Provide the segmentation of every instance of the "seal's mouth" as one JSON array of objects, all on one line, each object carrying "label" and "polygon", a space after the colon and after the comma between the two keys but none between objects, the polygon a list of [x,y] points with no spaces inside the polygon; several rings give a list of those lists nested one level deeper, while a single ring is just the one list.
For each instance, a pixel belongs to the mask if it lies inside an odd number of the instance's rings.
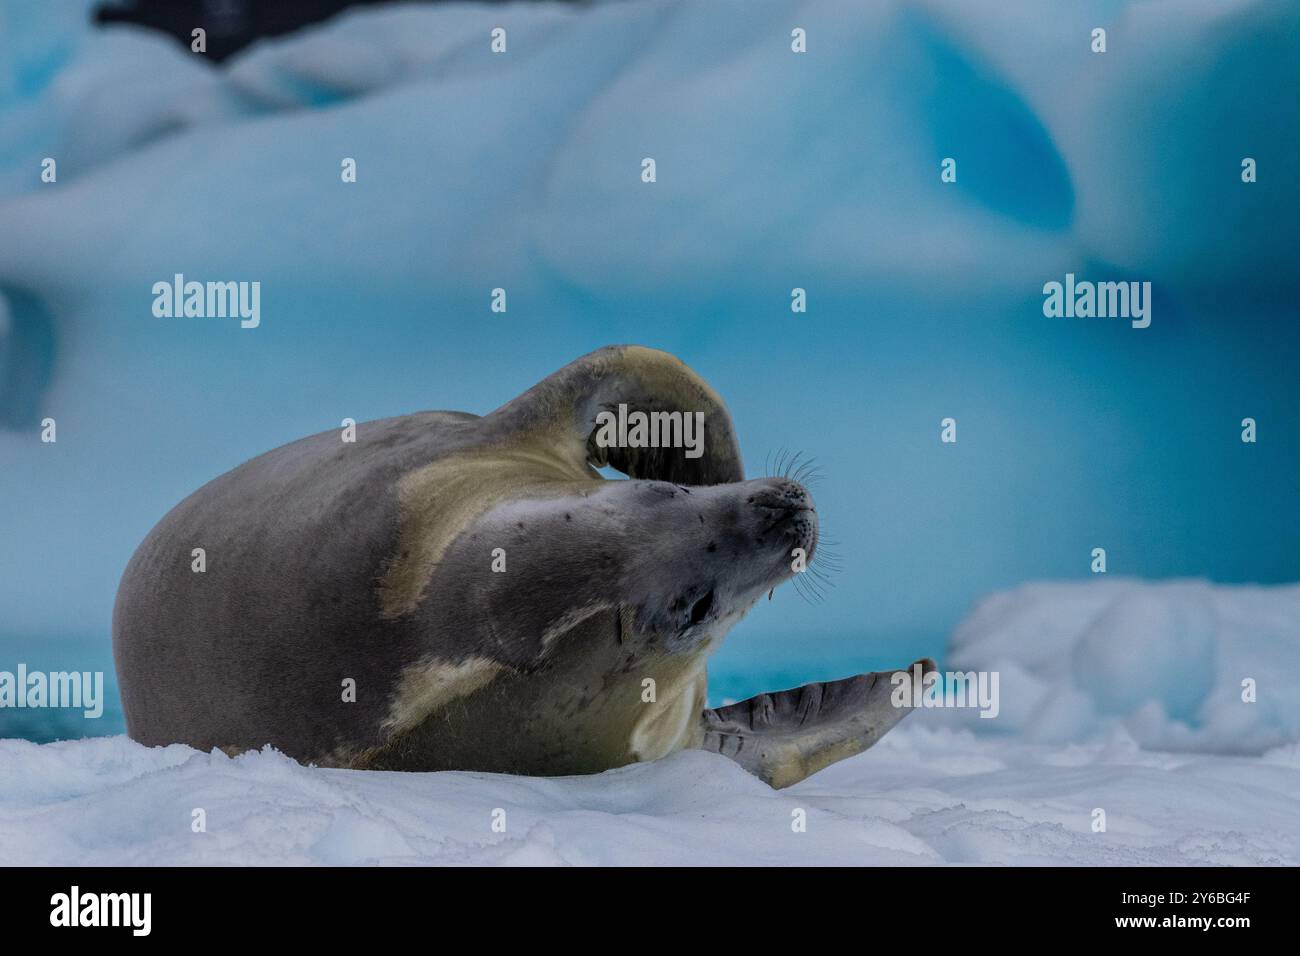
[{"label": "seal's mouth", "polygon": [[793,508],[789,508],[772,520],[764,530],[764,534],[787,529],[794,528],[805,515],[816,515],[816,509],[811,506],[799,506]]}]

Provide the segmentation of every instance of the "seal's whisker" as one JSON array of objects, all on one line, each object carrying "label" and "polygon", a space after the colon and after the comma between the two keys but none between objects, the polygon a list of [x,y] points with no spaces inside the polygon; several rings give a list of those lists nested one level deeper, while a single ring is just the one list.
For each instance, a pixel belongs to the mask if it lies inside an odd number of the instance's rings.
[{"label": "seal's whisker", "polygon": [[810,569],[815,568],[825,576],[825,572],[840,572],[843,568],[842,554],[839,540],[826,534],[825,523],[819,520],[819,528],[817,546],[809,565]]},{"label": "seal's whisker", "polygon": [[780,452],[774,471],[777,476],[783,476],[786,468],[789,455],[789,451],[783,447]]},{"label": "seal's whisker", "polygon": [[823,569],[810,566],[807,571],[802,573],[810,580],[828,586],[834,586],[831,576]]},{"label": "seal's whisker", "polygon": [[801,597],[810,604],[817,604],[824,603],[824,594],[816,584],[805,577],[805,575],[801,574],[795,578],[795,590]]},{"label": "seal's whisker", "polygon": [[795,467],[790,477],[801,484],[806,484],[810,482],[819,481],[822,477],[821,469],[817,459],[809,457]]},{"label": "seal's whisker", "polygon": [[768,476],[788,479],[809,487],[819,484],[823,481],[825,476],[819,461],[815,457],[807,456],[802,451],[793,451],[783,446],[774,451],[769,450],[765,455],[763,473]]},{"label": "seal's whisker", "polygon": [[820,540],[817,545],[815,556],[815,560],[819,561],[826,560],[834,560],[838,561],[841,557],[841,553],[835,542],[831,541]]},{"label": "seal's whisker", "polygon": [[809,579],[827,587],[831,587],[835,586],[833,578],[823,570],[819,569],[815,570],[811,568],[807,571],[803,572]]},{"label": "seal's whisker", "polygon": [[[828,589],[834,586],[833,576],[844,568],[836,548],[838,543],[819,534],[815,551],[806,568],[794,576],[794,588],[801,598],[810,604],[823,604]],[[805,487],[817,486],[824,480],[825,474],[818,460],[801,451],[792,450],[783,446],[766,454],[763,469],[769,476],[793,481]]]}]

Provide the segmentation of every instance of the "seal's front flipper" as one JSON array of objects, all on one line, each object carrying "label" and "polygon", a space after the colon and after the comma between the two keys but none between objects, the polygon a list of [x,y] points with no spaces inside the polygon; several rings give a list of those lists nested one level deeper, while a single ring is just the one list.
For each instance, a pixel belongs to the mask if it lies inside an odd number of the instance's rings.
[{"label": "seal's front flipper", "polygon": [[841,759],[861,753],[876,742],[911,710],[909,692],[907,706],[895,706],[892,699],[896,686],[892,679],[896,673],[910,674],[920,664],[923,674],[936,670],[935,662],[924,658],[906,671],[871,672],[840,680],[807,684],[795,689],[763,694],[729,706],[703,711],[704,737],[703,749],[727,756],[775,788],[785,788]]}]

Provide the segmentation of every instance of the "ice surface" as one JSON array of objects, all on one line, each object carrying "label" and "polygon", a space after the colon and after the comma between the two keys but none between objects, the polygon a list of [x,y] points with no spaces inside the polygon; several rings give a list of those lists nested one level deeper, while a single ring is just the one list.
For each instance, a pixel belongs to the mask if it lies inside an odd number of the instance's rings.
[{"label": "ice surface", "polygon": [[[1256,754],[1300,740],[1300,585],[1284,587],[1215,586],[1203,581],[1144,582],[1119,578],[1083,582],[1030,584],[984,598],[955,630],[943,662],[949,670],[998,670],[1002,710],[997,719],[972,718],[970,712],[947,711],[956,721],[983,730],[1018,732],[1033,740],[1052,742],[1088,738],[1120,723],[1141,746],[1154,749]],[[1243,701],[1243,681],[1254,681],[1255,702]]]},{"label": "ice surface", "polygon": [[[1142,751],[1122,731],[1099,743],[1053,747],[928,727],[925,713],[914,715],[873,749],[787,790],[774,792],[725,758],[695,751],[594,776],[545,779],[462,773],[407,774],[306,768],[271,750],[232,758],[175,747],[147,749],[118,736],[44,745],[0,740],[0,865],[31,864],[691,864],[1300,864],[1300,765],[1292,748],[1261,758],[1155,754]],[[191,832],[196,807],[206,811],[206,833]],[[1093,832],[1094,810],[1105,811],[1106,832]],[[492,830],[495,810],[505,810],[505,832]],[[799,809],[806,815],[806,833],[791,828]]]}]

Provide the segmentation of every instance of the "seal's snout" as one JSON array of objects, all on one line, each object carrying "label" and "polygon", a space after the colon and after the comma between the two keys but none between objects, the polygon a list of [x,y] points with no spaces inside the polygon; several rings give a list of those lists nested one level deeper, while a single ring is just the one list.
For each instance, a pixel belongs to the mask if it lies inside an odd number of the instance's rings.
[{"label": "seal's snout", "polygon": [[760,540],[775,539],[786,552],[796,548],[803,548],[806,558],[811,558],[817,544],[818,520],[813,501],[807,490],[798,482],[785,478],[769,478],[758,481],[747,502],[755,511],[760,527]]},{"label": "seal's snout", "polygon": [[750,501],[758,507],[775,510],[783,509],[790,512],[815,511],[811,497],[805,488],[797,482],[786,478],[759,479],[758,487],[750,497]]}]

